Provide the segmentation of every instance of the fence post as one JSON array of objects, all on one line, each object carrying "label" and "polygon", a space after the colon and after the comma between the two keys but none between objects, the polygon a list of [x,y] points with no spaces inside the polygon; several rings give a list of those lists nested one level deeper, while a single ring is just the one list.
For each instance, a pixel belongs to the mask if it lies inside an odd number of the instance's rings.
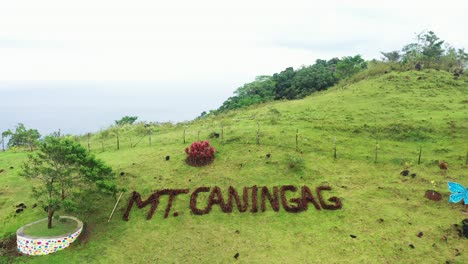
[{"label": "fence post", "polygon": [[257,123],[257,128],[258,126],[257,132],[257,136],[256,141],[259,146],[260,142],[260,126],[258,121]]},{"label": "fence post", "polygon": [[420,165],[421,159],[422,150],[422,146],[420,146],[418,158],[418,165]]},{"label": "fence post", "polygon": [[87,143],[88,151],[90,151],[90,139],[91,133],[88,133],[87,136]]},{"label": "fence post", "polygon": [[224,146],[224,126],[221,126],[222,130],[221,133],[222,131],[221,136],[222,143]]},{"label": "fence post", "polygon": [[468,165],[468,149],[466,155],[465,165]]},{"label": "fence post", "polygon": [[150,127],[149,134],[149,146],[152,146],[152,130]]},{"label": "fence post", "polygon": [[186,144],[186,130],[184,127],[183,136],[183,143]]},{"label": "fence post", "polygon": [[337,159],[336,144],[336,135],[334,138],[334,143],[333,147],[334,151],[334,159]]},{"label": "fence post", "polygon": [[298,151],[298,129],[296,129],[296,151]]},{"label": "fence post", "polygon": [[120,148],[119,134],[118,130],[116,133],[117,141],[117,150],[121,149]]},{"label": "fence post", "polygon": [[375,158],[374,163],[377,163],[378,157],[378,149],[379,145],[378,147],[378,141],[376,141],[375,150]]}]

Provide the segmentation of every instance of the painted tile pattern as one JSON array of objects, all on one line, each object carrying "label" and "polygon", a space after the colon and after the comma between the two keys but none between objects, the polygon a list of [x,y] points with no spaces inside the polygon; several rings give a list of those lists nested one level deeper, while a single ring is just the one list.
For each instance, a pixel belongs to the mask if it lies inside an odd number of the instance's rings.
[{"label": "painted tile pattern", "polygon": [[[17,232],[17,247],[18,251],[24,254],[33,256],[44,255],[50,254],[58,251],[68,247],[71,243],[75,241],[82,231],[83,227],[82,222],[77,231],[68,235],[60,237],[53,237],[49,238],[41,237],[43,238],[30,237],[26,235],[22,234],[22,232]],[[21,228],[19,231],[23,229]]]}]

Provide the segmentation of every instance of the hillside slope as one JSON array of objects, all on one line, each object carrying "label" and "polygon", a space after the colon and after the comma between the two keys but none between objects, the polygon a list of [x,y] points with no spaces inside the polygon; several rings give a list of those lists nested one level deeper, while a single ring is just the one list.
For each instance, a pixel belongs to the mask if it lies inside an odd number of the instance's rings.
[{"label": "hillside slope", "polygon": [[[467,184],[467,168],[464,164],[468,148],[468,82],[454,79],[449,73],[433,71],[391,73],[345,86],[341,85],[298,101],[275,102],[183,124],[154,126],[150,147],[147,131],[142,125],[127,126],[119,130],[120,149],[116,150],[116,137],[109,133],[94,134],[89,137],[89,146],[98,156],[112,166],[118,174],[118,182],[128,189],[111,222],[106,221],[114,205],[115,199],[95,201],[99,209],[91,215],[80,215],[88,225],[83,239],[69,249],[49,256],[35,258],[17,257],[14,261],[40,263],[80,263],[84,261],[96,263],[198,263],[216,262],[228,263],[236,260],[245,263],[307,263],[334,262],[375,263],[468,262],[467,240],[459,237],[454,224],[459,224],[463,218],[460,205],[448,204],[447,180]],[[220,186],[225,196],[228,186],[234,186],[238,191],[255,185],[271,187],[287,185],[316,187],[325,184],[333,189],[326,195],[339,197],[344,207],[339,211],[316,210],[309,204],[309,210],[297,214],[286,212],[283,207],[275,213],[268,204],[266,212],[223,213],[215,204],[210,214],[199,216],[190,213],[190,194],[177,196],[168,218],[164,220],[164,210],[169,198],[163,196],[152,220],[146,220],[149,207],[138,209],[134,205],[128,223],[121,219],[133,190],[139,192],[145,200],[155,190],[166,188],[187,188],[192,192],[200,186]],[[12,233],[20,226],[47,215],[38,209],[29,209],[18,215],[14,215],[14,205],[20,202],[35,203],[29,196],[31,184],[17,174],[25,153],[0,153],[0,168],[6,169],[0,176],[0,217],[2,238]],[[186,166],[184,148],[197,139],[208,139],[217,149],[216,160],[210,166],[195,168]],[[424,191],[434,189],[443,194],[442,201],[434,202],[424,198]],[[450,171],[444,176],[437,165],[439,160],[447,160]],[[412,164],[410,170],[416,178],[400,176],[405,163]],[[199,204],[205,204],[208,195],[200,195]],[[88,147],[88,136],[77,138]],[[212,132],[220,133],[220,138],[208,138]],[[422,162],[418,165],[419,148]],[[337,159],[333,159],[335,143]],[[290,198],[299,196],[290,192]]]}]

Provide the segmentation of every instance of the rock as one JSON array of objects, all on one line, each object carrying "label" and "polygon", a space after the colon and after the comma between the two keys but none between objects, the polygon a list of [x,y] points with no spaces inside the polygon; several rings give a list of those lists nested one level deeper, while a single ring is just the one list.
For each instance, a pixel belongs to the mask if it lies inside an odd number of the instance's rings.
[{"label": "rock", "polygon": [[23,203],[19,203],[21,204],[16,205],[16,208],[20,208],[21,206],[21,208],[25,207],[25,204]]},{"label": "rock", "polygon": [[235,259],[239,259],[238,258],[240,254],[238,253],[237,252],[234,256]]},{"label": "rock", "polygon": [[356,238],[358,237],[354,235],[350,235],[350,237],[354,239],[355,238]]},{"label": "rock", "polygon": [[414,178],[418,175],[415,173],[413,173],[409,175],[413,178]]},{"label": "rock", "polygon": [[409,244],[409,247],[413,249],[416,247],[412,244]]},{"label": "rock", "polygon": [[267,155],[266,153],[266,158],[270,158],[271,156],[271,154],[269,152]]},{"label": "rock", "polygon": [[408,176],[409,174],[409,170],[402,170],[404,171],[400,172],[400,175],[404,176]]},{"label": "rock", "polygon": [[24,209],[22,208],[18,208],[20,209],[16,209],[16,213],[20,213],[23,212]]},{"label": "rock", "polygon": [[423,232],[419,232],[417,236],[418,237],[420,238],[423,237]]},{"label": "rock", "polygon": [[165,159],[167,161],[171,160],[170,159],[170,156],[166,156]]}]

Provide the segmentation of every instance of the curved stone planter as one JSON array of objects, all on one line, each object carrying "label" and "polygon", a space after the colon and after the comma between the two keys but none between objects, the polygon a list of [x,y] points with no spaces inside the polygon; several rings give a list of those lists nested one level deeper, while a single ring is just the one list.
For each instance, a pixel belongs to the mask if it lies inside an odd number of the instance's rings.
[{"label": "curved stone planter", "polygon": [[33,256],[44,255],[50,254],[68,247],[71,243],[75,241],[82,231],[83,227],[83,223],[78,219],[74,217],[66,216],[60,216],[63,218],[71,219],[77,222],[77,227],[73,232],[59,236],[47,237],[40,237],[30,236],[23,233],[24,228],[40,222],[47,221],[47,218],[28,224],[22,227],[17,230],[17,247],[18,251],[24,254]]}]

